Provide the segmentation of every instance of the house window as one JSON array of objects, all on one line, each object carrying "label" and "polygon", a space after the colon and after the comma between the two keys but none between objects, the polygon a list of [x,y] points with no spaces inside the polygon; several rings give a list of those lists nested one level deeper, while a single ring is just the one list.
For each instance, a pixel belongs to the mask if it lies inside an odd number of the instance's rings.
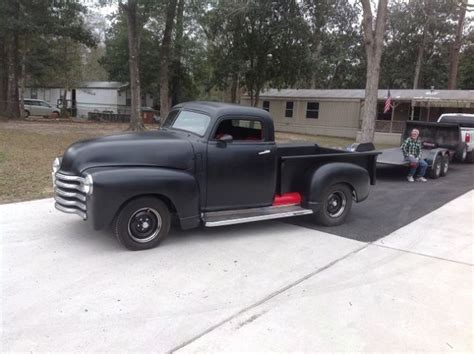
[{"label": "house window", "polygon": [[30,98],[35,99],[39,98],[38,97],[37,88],[31,88],[30,97]]},{"label": "house window", "polygon": [[126,106],[131,106],[131,92],[130,90],[126,90]]},{"label": "house window", "polygon": [[412,115],[410,115],[410,119],[413,115],[413,120],[415,121],[419,121],[420,119],[421,107],[411,107],[412,111]]},{"label": "house window", "polygon": [[319,102],[307,102],[307,105],[306,118],[313,119],[318,119],[319,117]]},{"label": "house window", "polygon": [[268,112],[269,112],[270,108],[270,101],[263,101],[262,106],[262,108]]},{"label": "house window", "polygon": [[293,118],[293,116],[294,102],[286,102],[285,117],[288,118]]}]

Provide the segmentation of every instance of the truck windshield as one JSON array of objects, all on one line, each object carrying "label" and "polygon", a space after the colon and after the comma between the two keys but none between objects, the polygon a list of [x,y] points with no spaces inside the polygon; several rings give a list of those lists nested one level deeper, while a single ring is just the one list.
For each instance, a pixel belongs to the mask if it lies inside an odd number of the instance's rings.
[{"label": "truck windshield", "polygon": [[169,114],[163,127],[167,128],[171,128],[188,131],[194,133],[198,135],[203,136],[207,129],[210,121],[210,117],[204,114],[199,113],[190,111],[173,111]]}]

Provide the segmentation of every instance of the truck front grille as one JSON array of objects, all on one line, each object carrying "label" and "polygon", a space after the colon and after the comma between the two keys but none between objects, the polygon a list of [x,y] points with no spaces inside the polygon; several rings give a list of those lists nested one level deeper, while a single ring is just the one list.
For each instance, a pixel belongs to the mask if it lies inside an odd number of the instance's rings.
[{"label": "truck front grille", "polygon": [[78,215],[87,220],[86,195],[83,189],[85,178],[78,176],[65,175],[58,172],[53,174],[54,196],[55,202],[55,207],[59,210],[68,213],[73,213]]}]

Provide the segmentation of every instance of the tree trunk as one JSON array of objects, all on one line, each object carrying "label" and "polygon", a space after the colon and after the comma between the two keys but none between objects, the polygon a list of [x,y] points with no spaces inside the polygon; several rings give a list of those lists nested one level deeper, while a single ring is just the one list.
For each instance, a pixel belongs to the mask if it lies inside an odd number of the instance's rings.
[{"label": "tree trunk", "polygon": [[20,113],[19,96],[18,87],[18,35],[15,33],[7,48],[7,93],[6,112],[6,116],[11,119],[20,119]]},{"label": "tree trunk", "polygon": [[456,89],[457,85],[457,78],[459,62],[460,52],[461,47],[462,43],[462,37],[465,19],[467,4],[467,0],[462,0],[461,5],[459,9],[459,16],[457,28],[454,41],[451,48],[450,55],[450,62],[448,82],[448,89],[451,90]]},{"label": "tree trunk", "polygon": [[174,50],[173,57],[172,89],[171,98],[171,106],[180,102],[182,95],[182,83],[181,85],[183,73],[181,61],[182,57],[183,38],[184,28],[184,0],[179,0],[177,5],[176,24],[176,30]]},{"label": "tree trunk", "polygon": [[140,36],[137,17],[137,0],[129,0],[127,4],[120,7],[126,12],[127,18],[128,38],[129,60],[131,99],[130,124],[128,130],[137,131],[145,130],[141,115],[141,98],[139,66]]},{"label": "tree trunk", "polygon": [[174,22],[176,11],[177,0],[171,0],[168,2],[168,6],[166,14],[166,22],[163,37],[160,56],[160,116],[163,121],[168,115],[170,108],[169,85],[169,62],[171,47],[171,38]]},{"label": "tree trunk", "polygon": [[5,43],[5,39],[0,37],[0,120],[4,114],[6,110],[7,94],[7,55]]},{"label": "tree trunk", "polygon": [[432,5],[431,1],[421,2],[421,6],[425,7],[426,20],[423,26],[422,41],[418,49],[417,57],[414,76],[413,89],[418,89],[420,86],[421,68],[422,70],[425,49],[432,18]]},{"label": "tree trunk", "polygon": [[20,91],[19,95],[20,105],[20,112],[22,117],[23,117],[24,109],[24,94],[25,90],[26,72],[26,53],[27,49],[26,45],[26,41],[25,39],[25,44],[23,48],[22,58],[21,60],[20,83]]},{"label": "tree trunk", "polygon": [[377,109],[377,104],[378,88],[380,72],[380,63],[383,46],[383,40],[385,29],[387,9],[387,0],[378,0],[377,15],[375,21],[375,29],[373,28],[374,22],[370,5],[370,0],[361,0],[363,11],[363,19],[362,24],[364,32],[364,37],[367,60],[367,72],[366,77],[365,100],[362,112],[362,122],[361,133],[358,139],[358,143],[373,142],[375,130],[375,124]]},{"label": "tree trunk", "polygon": [[232,75],[231,88],[231,98],[230,96],[231,103],[237,103],[237,99],[238,83],[238,75],[237,73],[233,73]]}]

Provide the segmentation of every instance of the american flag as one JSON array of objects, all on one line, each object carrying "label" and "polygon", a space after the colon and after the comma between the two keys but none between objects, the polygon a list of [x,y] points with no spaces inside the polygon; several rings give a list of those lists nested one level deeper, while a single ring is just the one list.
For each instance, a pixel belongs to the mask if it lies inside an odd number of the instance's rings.
[{"label": "american flag", "polygon": [[388,90],[387,96],[384,107],[384,111],[383,112],[384,114],[390,111],[392,107],[392,101],[391,97],[390,90]]}]

